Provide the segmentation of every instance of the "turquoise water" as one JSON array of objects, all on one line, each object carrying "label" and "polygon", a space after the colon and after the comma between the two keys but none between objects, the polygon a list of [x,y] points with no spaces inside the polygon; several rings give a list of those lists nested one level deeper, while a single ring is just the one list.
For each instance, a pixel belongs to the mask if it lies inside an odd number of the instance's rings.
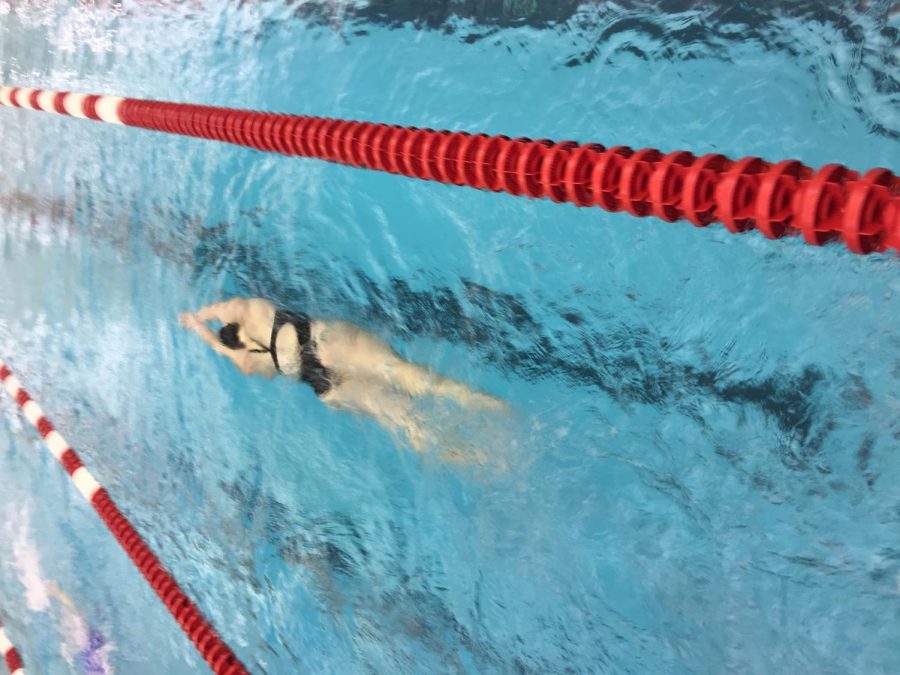
[{"label": "turquoise water", "polygon": [[[896,673],[900,668],[900,421],[900,285],[897,259],[746,236],[485,193],[22,110],[1,109],[0,353],[252,672]],[[520,135],[742,155],[900,170],[899,18],[888,2],[850,3],[825,13],[796,4],[752,9],[697,3],[559,5],[556,24],[536,20],[533,3],[507,3],[491,16],[447,17],[431,5],[385,14],[383,4],[251,2],[0,3],[0,79],[11,84]],[[77,672],[78,631],[59,606],[27,590],[35,576],[55,581],[114,647],[108,658],[118,673],[183,673],[203,669],[191,646],[8,400],[1,400],[0,612],[32,672]],[[402,355],[509,400],[515,412],[503,422],[470,419],[496,461],[468,467],[444,463],[437,450],[417,453],[367,419],[327,410],[306,386],[246,378],[176,325],[176,313],[233,294],[258,295],[315,315],[352,320],[388,340]]]}]

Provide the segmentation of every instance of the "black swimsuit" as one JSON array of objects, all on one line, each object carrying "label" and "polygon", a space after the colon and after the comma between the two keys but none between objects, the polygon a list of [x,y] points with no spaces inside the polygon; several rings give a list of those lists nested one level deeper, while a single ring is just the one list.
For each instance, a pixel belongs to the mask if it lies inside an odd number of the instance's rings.
[{"label": "black swimsuit", "polygon": [[276,370],[283,374],[279,364],[276,346],[276,338],[281,328],[286,324],[294,325],[298,339],[298,346],[301,362],[300,380],[311,385],[316,395],[321,397],[329,391],[332,385],[333,379],[332,372],[322,364],[316,352],[316,345],[311,339],[310,320],[308,316],[283,310],[276,310],[268,350],[273,360]]}]

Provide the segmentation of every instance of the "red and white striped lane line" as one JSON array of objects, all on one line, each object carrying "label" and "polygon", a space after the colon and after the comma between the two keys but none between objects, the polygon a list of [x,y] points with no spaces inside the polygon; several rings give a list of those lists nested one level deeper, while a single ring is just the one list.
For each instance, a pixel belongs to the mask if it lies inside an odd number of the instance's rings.
[{"label": "red and white striped lane line", "polygon": [[4,87],[0,87],[0,105],[16,107],[61,114],[84,119],[91,119],[116,124],[124,124],[119,113],[119,108],[124,99],[120,97],[90,95],[70,92],[61,92],[23,88]]},{"label": "red and white striped lane line", "polygon": [[635,216],[655,216],[667,222],[686,220],[701,228],[717,221],[734,234],[757,228],[768,239],[800,234],[806,243],[818,246],[839,238],[855,253],[865,254],[900,248],[900,179],[884,168],[875,168],[863,174],[833,163],[816,170],[793,160],[771,163],[754,156],[734,161],[716,153],[697,157],[685,150],[664,154],[653,147],[635,151],[623,145],[607,149],[602,145],[455,132],[328,118],[280,114],[160,101],[0,86],[0,105],[42,111],[168,133],[219,141],[264,151],[311,158],[449,184],[599,208],[612,212],[625,210]]},{"label": "red and white striped lane line", "polygon": [[0,359],[0,383],[21,408],[25,417],[36,429],[53,456],[62,464],[78,490],[89,502],[186,634],[212,670],[219,675],[247,675],[247,670],[208,622],[194,603],[190,600],[112,500],[106,491],[82,463],[79,457],[45,416],[41,408],[28,394],[4,362]]},{"label": "red and white striped lane line", "polygon": [[25,675],[25,671],[23,665],[22,660],[17,650],[9,639],[2,624],[0,624],[0,654],[2,654],[8,669],[11,675]]}]

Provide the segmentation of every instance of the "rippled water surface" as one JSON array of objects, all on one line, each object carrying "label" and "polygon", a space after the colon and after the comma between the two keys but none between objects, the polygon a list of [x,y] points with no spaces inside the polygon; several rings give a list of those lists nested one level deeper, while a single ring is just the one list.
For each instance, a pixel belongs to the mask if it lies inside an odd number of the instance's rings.
[{"label": "rippled water surface", "polygon": [[[0,109],[0,356],[8,362],[237,653],[253,672],[897,673],[900,666],[900,271],[895,256],[857,257],[838,245],[817,249],[802,244],[519,199],[23,110]],[[900,14],[891,2],[779,3],[370,2],[0,2],[0,73],[7,84],[235,106],[493,133],[766,157],[900,171]],[[59,604],[34,593],[34,578],[53,579],[113,647],[108,659],[119,673],[182,673],[202,669],[200,658],[7,399],[0,401],[0,612],[33,672],[79,672],[77,639]],[[176,325],[176,313],[233,294],[258,295],[315,315],[352,320],[388,340],[402,355],[509,400],[515,412],[501,421],[475,417],[464,422],[492,457],[484,466],[446,463],[435,448],[420,455],[367,419],[330,411],[304,385],[246,378]]]}]

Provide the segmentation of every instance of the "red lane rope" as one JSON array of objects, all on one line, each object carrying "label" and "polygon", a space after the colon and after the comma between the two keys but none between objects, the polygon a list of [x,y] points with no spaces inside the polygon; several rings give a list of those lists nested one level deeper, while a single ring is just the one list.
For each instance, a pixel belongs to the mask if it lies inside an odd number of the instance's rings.
[{"label": "red lane rope", "polygon": [[1,622],[0,625],[0,652],[4,659],[10,675],[25,675],[23,663],[18,651],[9,639]]},{"label": "red lane rope", "polygon": [[39,405],[32,399],[6,365],[0,360],[0,383],[22,410],[24,416],[38,431],[49,450],[63,466],[77,488],[90,503],[132,561],[158,596],[212,670],[219,675],[247,675],[245,668],[154,554],[104,489],[82,463],[80,458],[44,415]]},{"label": "red lane rope", "polygon": [[734,161],[716,153],[697,157],[685,150],[662,154],[659,150],[553,141],[424,129],[336,119],[287,115],[195,105],[0,86],[0,104],[43,111],[231,143],[270,152],[307,157],[445,183],[626,212],[636,216],[652,215],[665,221],[686,220],[701,228],[717,221],[735,234],[755,228],[770,239],[799,234],[809,244],[818,246],[841,239],[852,252],[864,254],[900,249],[900,180],[884,167],[861,173],[834,163],[816,170],[792,159],[772,164],[754,156]]}]

